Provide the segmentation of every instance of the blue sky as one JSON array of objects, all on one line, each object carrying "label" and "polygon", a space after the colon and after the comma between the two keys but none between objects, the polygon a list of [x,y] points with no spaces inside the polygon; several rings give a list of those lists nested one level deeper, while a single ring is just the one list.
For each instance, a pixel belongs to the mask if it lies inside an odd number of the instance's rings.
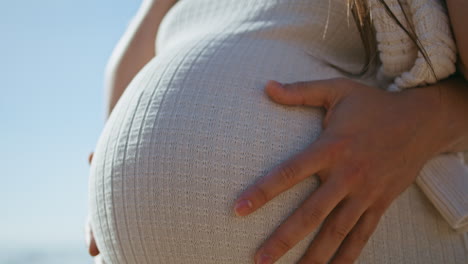
[{"label": "blue sky", "polygon": [[103,79],[104,68],[112,50],[141,1],[135,0],[68,0],[14,1],[0,0],[0,149],[1,182],[0,187],[0,245],[9,247],[44,246],[57,247],[84,243],[83,232],[87,207],[88,152],[92,151],[105,121]]}]

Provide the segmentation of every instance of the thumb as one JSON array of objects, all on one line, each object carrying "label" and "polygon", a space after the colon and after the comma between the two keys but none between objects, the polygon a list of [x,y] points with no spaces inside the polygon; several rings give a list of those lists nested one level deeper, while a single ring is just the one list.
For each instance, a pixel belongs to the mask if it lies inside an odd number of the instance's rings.
[{"label": "thumb", "polygon": [[302,105],[330,108],[341,96],[346,86],[343,82],[348,80],[334,79],[327,80],[310,81],[302,82],[298,82],[287,84],[282,84],[276,81],[270,80],[265,87],[265,91],[272,100],[278,103],[286,105]]}]

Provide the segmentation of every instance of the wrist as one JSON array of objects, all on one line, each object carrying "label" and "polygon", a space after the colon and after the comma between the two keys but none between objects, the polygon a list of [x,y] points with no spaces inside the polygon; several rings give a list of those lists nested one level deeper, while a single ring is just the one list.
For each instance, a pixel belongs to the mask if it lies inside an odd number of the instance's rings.
[{"label": "wrist", "polygon": [[445,112],[442,100],[441,91],[441,87],[434,85],[429,86],[404,90],[400,93],[403,97],[405,102],[403,106],[408,119],[412,121],[408,126],[412,126],[415,131],[413,135],[414,139],[412,140],[414,145],[412,148],[416,152],[412,154],[423,157],[423,162],[424,162],[441,153],[446,152],[447,146],[451,144],[450,136],[446,128],[446,123]]},{"label": "wrist", "polygon": [[446,143],[442,152],[451,152],[468,151],[468,123],[466,119],[466,115],[468,112],[468,82],[461,76],[455,76],[440,83],[440,92],[442,111],[442,119],[444,122],[444,130],[446,130],[448,134],[447,145]]},{"label": "wrist", "polygon": [[468,110],[468,88],[465,80],[459,77],[453,77],[432,85],[424,87],[405,90],[402,94],[405,94],[409,101],[416,105],[420,112],[421,121],[417,123],[422,126],[421,136],[425,139],[423,141],[429,149],[432,155],[436,155],[442,153],[464,151],[468,150],[468,124],[464,117]]}]

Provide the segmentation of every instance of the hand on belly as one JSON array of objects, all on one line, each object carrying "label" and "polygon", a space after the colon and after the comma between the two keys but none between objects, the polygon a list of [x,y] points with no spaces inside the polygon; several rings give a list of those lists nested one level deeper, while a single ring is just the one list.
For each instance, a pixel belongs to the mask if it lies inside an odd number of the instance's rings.
[{"label": "hand on belly", "polygon": [[294,156],[273,170],[239,196],[235,206],[236,213],[241,216],[251,214],[279,194],[285,191],[311,175],[318,174],[321,180],[321,185],[268,239],[258,250],[255,256],[255,262],[263,264],[272,263],[276,261],[324,221],[322,228],[299,263],[327,263],[333,256],[333,261],[351,262],[357,259],[361,251],[377,226],[380,218],[393,200],[413,182],[424,164],[435,152],[436,146],[423,142],[433,142],[421,137],[416,140],[413,135],[425,135],[434,130],[431,113],[420,115],[429,102],[422,100],[430,98],[410,98],[408,94],[403,95],[387,92],[344,79],[331,79],[329,80],[295,83],[281,86],[278,82],[270,81],[266,87],[266,93],[277,103],[288,105],[324,106],[327,111],[324,121],[324,129],[318,140],[314,142],[305,150]]}]

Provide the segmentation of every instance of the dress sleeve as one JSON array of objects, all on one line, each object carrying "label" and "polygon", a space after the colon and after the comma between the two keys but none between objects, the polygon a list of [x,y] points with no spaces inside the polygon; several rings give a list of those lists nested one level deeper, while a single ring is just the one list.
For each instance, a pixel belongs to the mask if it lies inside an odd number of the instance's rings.
[{"label": "dress sleeve", "polygon": [[468,168],[465,163],[464,158],[462,153],[448,153],[439,155],[427,162],[416,180],[416,183],[452,228],[460,232],[468,232]]}]

